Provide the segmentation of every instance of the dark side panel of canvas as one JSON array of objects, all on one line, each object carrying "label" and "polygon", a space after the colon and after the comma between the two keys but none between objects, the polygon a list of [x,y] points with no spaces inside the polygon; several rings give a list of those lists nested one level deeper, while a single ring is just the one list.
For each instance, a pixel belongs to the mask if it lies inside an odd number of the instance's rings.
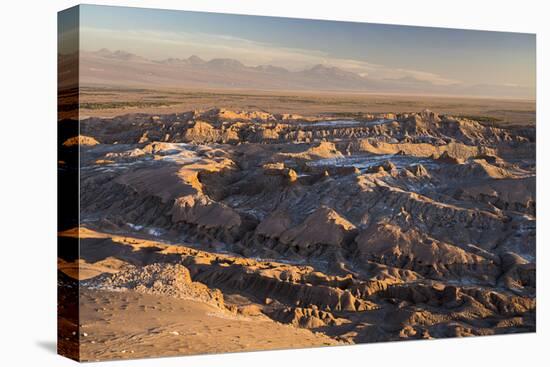
[{"label": "dark side panel of canvas", "polygon": [[[79,97],[78,84],[79,68],[78,57],[79,7],[74,7],[58,13],[58,121],[57,126],[58,136],[57,140],[58,148],[58,233],[77,227],[79,214],[78,195],[79,148],[78,141],[79,125],[78,115]],[[58,270],[58,353],[72,359],[79,360],[79,345],[78,322],[79,318],[78,297],[78,281]],[[66,237],[58,236],[58,265],[60,261],[73,262],[78,259],[78,237]],[[74,270],[78,276],[78,266]]]}]

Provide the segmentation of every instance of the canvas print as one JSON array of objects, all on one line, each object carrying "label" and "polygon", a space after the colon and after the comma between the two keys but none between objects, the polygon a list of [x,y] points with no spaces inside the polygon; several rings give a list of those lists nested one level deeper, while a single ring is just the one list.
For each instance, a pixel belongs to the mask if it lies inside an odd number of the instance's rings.
[{"label": "canvas print", "polygon": [[532,332],[536,331],[536,175],[535,34],[527,34],[117,7],[82,5],[59,12],[58,223],[58,353],[80,361],[89,361],[323,346]]}]

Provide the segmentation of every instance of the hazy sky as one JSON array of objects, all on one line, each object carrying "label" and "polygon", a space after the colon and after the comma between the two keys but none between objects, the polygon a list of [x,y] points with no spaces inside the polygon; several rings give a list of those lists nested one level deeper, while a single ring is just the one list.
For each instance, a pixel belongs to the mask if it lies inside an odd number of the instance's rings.
[{"label": "hazy sky", "polygon": [[81,6],[80,25],[81,48],[89,51],[104,48],[127,51],[155,60],[172,57],[185,58],[195,54],[205,59],[218,58],[233,58],[251,66],[269,64],[294,70],[303,69],[318,64],[334,66],[376,79],[412,78],[438,85],[468,86],[489,85],[493,87],[517,88],[525,98],[533,98],[535,94],[535,36],[531,34],[475,31],[312,20],[234,15],[118,7],[90,6]]}]

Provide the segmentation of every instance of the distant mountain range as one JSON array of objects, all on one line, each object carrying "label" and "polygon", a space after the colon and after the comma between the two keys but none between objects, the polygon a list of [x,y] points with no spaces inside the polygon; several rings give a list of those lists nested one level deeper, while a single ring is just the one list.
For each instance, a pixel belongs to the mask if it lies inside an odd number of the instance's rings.
[{"label": "distant mountain range", "polygon": [[431,82],[408,77],[397,79],[379,79],[367,77],[335,67],[319,64],[300,71],[291,71],[284,68],[270,65],[248,66],[235,59],[217,58],[208,61],[194,55],[188,58],[170,58],[162,60],[151,60],[122,50],[114,51],[103,49],[96,51],[80,51],[80,76],[82,84],[94,84],[124,86],[198,88],[221,88],[244,89],[319,91],[341,91],[382,93],[425,94],[520,97],[526,96],[525,89],[514,87],[483,85],[466,86],[459,84],[445,86],[432,84]]}]

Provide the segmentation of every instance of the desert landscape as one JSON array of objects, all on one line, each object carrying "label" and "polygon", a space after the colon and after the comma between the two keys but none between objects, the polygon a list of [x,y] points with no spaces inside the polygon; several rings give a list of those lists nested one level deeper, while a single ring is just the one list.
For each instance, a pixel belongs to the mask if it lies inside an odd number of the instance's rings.
[{"label": "desert landscape", "polygon": [[78,213],[60,215],[58,270],[60,353],[85,361],[341,345],[348,344],[532,332],[536,330],[536,108],[533,98],[476,95],[471,87],[435,83],[427,93],[416,91],[426,83],[408,80],[385,82],[335,67],[315,65],[297,72],[277,66],[249,66],[229,58],[210,59],[198,57],[154,59],[104,48],[61,57],[60,63],[79,63],[80,85],[69,85],[59,93],[59,178],[74,183],[59,195],[78,194]]},{"label": "desert landscape", "polygon": [[155,115],[143,111],[110,118],[90,117],[82,120],[79,140],[66,139],[65,148],[80,144],[81,228],[61,233],[69,243],[80,236],[80,257],[60,259],[59,267],[67,284],[78,280],[80,296],[80,328],[73,324],[67,329],[69,339],[80,330],[81,359],[88,360],[329,345],[421,338],[485,335],[535,330],[535,128],[529,123],[511,128],[486,126],[478,121],[438,114],[427,110],[411,113],[364,113],[354,119],[323,115],[272,114],[264,111],[201,110]]}]

